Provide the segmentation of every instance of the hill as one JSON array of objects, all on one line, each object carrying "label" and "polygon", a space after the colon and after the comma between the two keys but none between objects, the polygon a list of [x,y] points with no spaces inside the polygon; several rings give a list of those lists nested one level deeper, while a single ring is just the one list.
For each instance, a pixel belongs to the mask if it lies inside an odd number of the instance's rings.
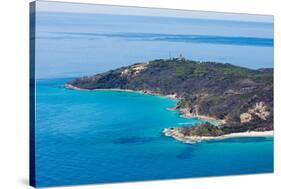
[{"label": "hill", "polygon": [[[254,131],[264,131],[273,130],[273,68],[264,68],[255,70],[228,64],[212,62],[201,62],[179,58],[173,59],[160,59],[142,63],[135,64],[92,76],[88,76],[75,79],[68,82],[66,86],[71,88],[92,90],[97,89],[127,89],[163,95],[175,95],[179,100],[175,108],[181,112],[184,117],[196,117],[209,119],[216,123],[212,128],[205,131],[200,130],[200,133],[205,133],[206,137],[214,133],[221,135],[235,132]],[[192,131],[195,136],[196,132]]]}]

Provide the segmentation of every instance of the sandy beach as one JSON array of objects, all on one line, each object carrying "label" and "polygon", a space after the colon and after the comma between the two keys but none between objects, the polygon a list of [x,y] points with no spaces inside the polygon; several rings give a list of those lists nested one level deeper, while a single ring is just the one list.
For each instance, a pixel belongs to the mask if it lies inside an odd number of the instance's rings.
[{"label": "sandy beach", "polygon": [[233,133],[215,137],[207,136],[185,136],[181,133],[177,131],[179,130],[177,128],[171,129],[172,128],[167,128],[162,132],[166,135],[164,136],[168,136],[172,137],[177,140],[186,143],[194,143],[209,140],[219,140],[231,138],[250,137],[273,137],[274,135],[274,131],[253,131],[245,132]]},{"label": "sandy beach", "polygon": [[84,89],[74,86],[70,84],[65,84],[65,88],[76,90],[85,91],[120,91],[136,93],[147,94],[152,95],[165,97],[173,100],[178,100],[177,95],[175,94],[163,95],[159,93],[157,93],[147,90],[138,90],[122,89],[117,88],[105,89],[94,89],[92,90],[88,89]]}]

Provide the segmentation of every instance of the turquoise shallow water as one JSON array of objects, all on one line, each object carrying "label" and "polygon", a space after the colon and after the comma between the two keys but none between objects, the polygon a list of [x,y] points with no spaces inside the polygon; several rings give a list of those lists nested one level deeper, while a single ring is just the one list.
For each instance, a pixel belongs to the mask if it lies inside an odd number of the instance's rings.
[{"label": "turquoise shallow water", "polygon": [[177,112],[166,110],[177,102],[163,97],[127,92],[105,91],[77,91],[65,89],[62,85],[69,79],[47,79],[45,80],[37,80],[36,87],[36,181],[38,186],[70,185],[94,183],[102,183],[164,179],[241,174],[266,173],[273,171],[273,138],[240,138],[190,144],[184,144],[162,135],[163,128],[197,123],[201,120],[181,118]]}]

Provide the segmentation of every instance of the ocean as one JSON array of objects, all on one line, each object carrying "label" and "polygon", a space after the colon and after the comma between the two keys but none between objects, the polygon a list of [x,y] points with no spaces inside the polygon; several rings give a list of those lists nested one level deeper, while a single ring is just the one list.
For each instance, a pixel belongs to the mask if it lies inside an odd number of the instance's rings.
[{"label": "ocean", "polygon": [[155,17],[121,16],[114,15],[58,13],[39,12],[36,17],[36,34],[35,38],[36,50],[35,60],[36,90],[36,139],[36,180],[37,186],[49,186],[87,184],[166,179],[243,174],[266,173],[273,172],[273,137],[236,138],[214,141],[207,141],[194,144],[184,144],[162,134],[163,129],[167,127],[178,127],[202,122],[202,120],[181,118],[178,112],[167,110],[175,105],[176,101],[160,96],[128,92],[108,91],[76,91],[63,88],[66,82],[76,77],[91,75],[138,62],[145,62],[153,59],[175,57],[181,55],[187,58],[202,61],[220,61],[254,69],[262,67],[273,67],[273,25],[269,23],[184,19]]},{"label": "ocean", "polygon": [[110,15],[102,14],[89,14],[46,12],[37,12],[36,17],[36,78],[51,78],[76,77],[95,74],[135,63],[145,62],[155,59],[160,59],[175,58],[181,55],[188,59],[203,61],[214,61],[232,64],[253,69],[273,67],[273,23],[212,20],[192,19],[138,16]]},{"label": "ocean", "polygon": [[43,79],[37,81],[36,89],[36,181],[38,186],[72,185],[79,184],[102,183],[164,179],[210,176],[220,176],[238,174],[269,173],[273,171],[273,138],[258,137],[254,138],[241,138],[204,142],[193,144],[184,144],[162,134],[163,129],[167,127],[178,127],[185,125],[198,123],[203,121],[196,119],[188,119],[180,117],[179,112],[166,110],[175,105],[176,101],[165,97],[129,92],[107,91],[76,91],[63,88],[63,84],[70,79]]}]

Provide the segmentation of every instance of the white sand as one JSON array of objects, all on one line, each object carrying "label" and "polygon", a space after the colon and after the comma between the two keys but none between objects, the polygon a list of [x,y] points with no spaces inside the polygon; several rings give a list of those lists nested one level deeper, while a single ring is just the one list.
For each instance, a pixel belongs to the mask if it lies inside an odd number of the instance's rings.
[{"label": "white sand", "polygon": [[164,129],[164,131],[163,131],[166,136],[170,136],[182,142],[187,143],[194,143],[206,140],[220,140],[230,138],[250,137],[272,137],[274,136],[274,132],[272,131],[255,131],[245,132],[233,133],[216,137],[198,136],[184,136],[175,129],[172,130],[168,129]]},{"label": "white sand", "polygon": [[225,135],[221,136],[225,138],[240,137],[272,137],[274,134],[273,130],[271,131],[253,131],[247,132],[233,133]]}]

